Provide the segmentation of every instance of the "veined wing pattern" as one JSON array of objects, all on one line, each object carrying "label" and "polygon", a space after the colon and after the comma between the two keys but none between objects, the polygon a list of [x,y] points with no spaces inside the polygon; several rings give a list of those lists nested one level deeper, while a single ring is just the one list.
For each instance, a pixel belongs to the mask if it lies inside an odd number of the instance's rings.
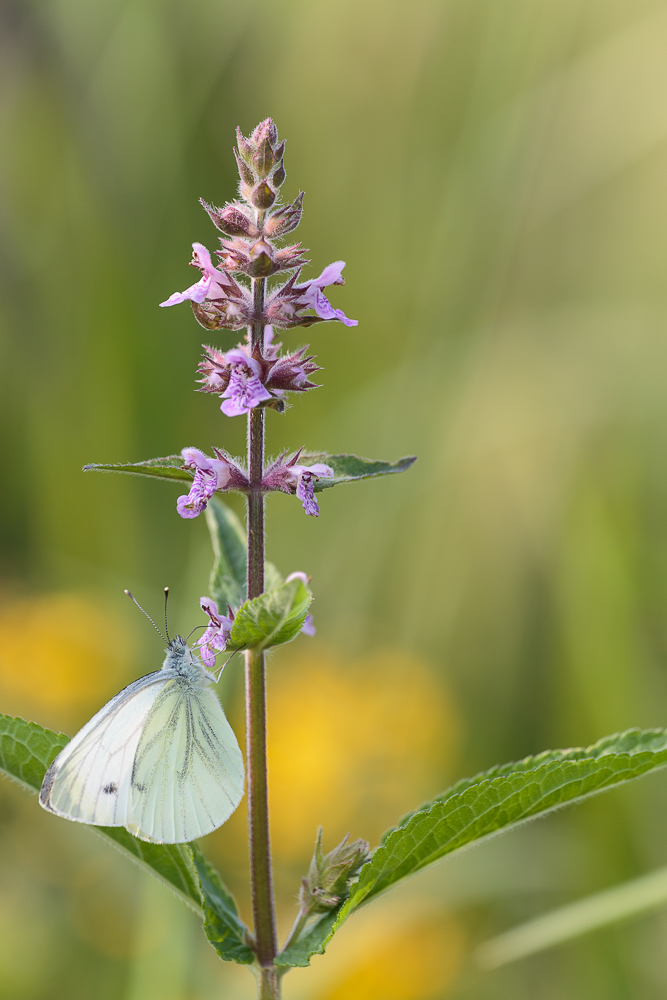
[{"label": "veined wing pattern", "polygon": [[221,825],[237,807],[243,795],[244,777],[243,759],[235,736],[213,691],[207,686],[182,676],[176,676],[166,682],[159,691],[143,726],[131,774],[130,809],[133,820],[126,824],[131,832],[141,838],[157,842],[185,842],[204,835]]},{"label": "veined wing pattern", "polygon": [[130,819],[130,783],[133,763],[143,728],[157,694],[166,681],[163,674],[159,671],[138,679],[116,695],[80,730],[54,761],[47,772],[40,794],[40,802],[48,810],[75,821],[96,825],[125,826]]}]

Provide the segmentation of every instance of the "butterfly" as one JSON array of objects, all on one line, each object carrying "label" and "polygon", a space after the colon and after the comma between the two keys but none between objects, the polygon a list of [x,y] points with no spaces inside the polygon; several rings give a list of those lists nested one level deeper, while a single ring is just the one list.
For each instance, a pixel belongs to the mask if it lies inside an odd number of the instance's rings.
[{"label": "butterfly", "polygon": [[159,843],[183,843],[202,836],[222,825],[240,804],[244,789],[244,766],[239,744],[210,685],[214,679],[180,635],[169,641],[162,668],[131,683],[107,703],[69,742],[48,768],[40,792],[40,804],[49,811],[71,820],[92,825],[122,826],[141,840]]}]

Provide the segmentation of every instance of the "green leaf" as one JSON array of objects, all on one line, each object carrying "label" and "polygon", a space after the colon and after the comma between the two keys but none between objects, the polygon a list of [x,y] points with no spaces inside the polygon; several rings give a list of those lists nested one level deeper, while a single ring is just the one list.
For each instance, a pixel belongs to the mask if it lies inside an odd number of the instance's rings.
[{"label": "green leaf", "polygon": [[310,965],[310,958],[316,954],[324,954],[325,946],[331,935],[333,926],[336,921],[343,904],[340,904],[337,908],[322,916],[301,936],[292,944],[277,956],[275,964],[281,967],[304,967]]},{"label": "green leaf", "polygon": [[667,905],[667,867],[663,867],[648,874],[554,910],[516,927],[481,945],[477,951],[477,959],[482,968],[493,969],[563,943],[595,930]]},{"label": "green leaf", "polygon": [[[213,495],[206,509],[206,517],[211,537],[214,554],[214,562],[210,579],[210,594],[221,611],[228,603],[235,612],[245,602],[247,582],[247,545],[245,531],[238,517],[219,497]],[[267,590],[279,587],[284,582],[281,575],[273,564],[267,561],[265,565],[265,585]]]},{"label": "green leaf", "polygon": [[210,533],[214,555],[214,561],[209,584],[211,596],[222,612],[228,603],[236,611],[244,601],[246,596],[247,552],[245,533],[237,515],[222,501],[213,495],[206,509],[206,518]]},{"label": "green leaf", "polygon": [[90,828],[114,844],[123,854],[128,855],[179,896],[184,902],[198,913],[202,913],[202,902],[196,869],[193,861],[191,844],[153,844],[139,840],[122,827],[90,827]]},{"label": "green leaf", "polygon": [[0,770],[32,791],[39,791],[46,771],[57,755],[69,742],[69,737],[44,729],[35,723],[27,722],[22,719],[0,714]]},{"label": "green leaf", "polygon": [[323,478],[316,481],[314,485],[315,492],[320,492],[342,483],[391,474],[404,472],[412,466],[416,460],[416,456],[408,456],[394,462],[376,461],[346,454],[330,455],[325,453],[303,452],[299,459],[299,464],[310,465],[321,463],[330,466],[334,472],[334,478]]},{"label": "green leaf", "polygon": [[255,955],[249,943],[250,937],[248,930],[239,917],[235,901],[224,885],[218,873],[196,845],[192,845],[192,851],[204,898],[204,929],[207,937],[220,957],[226,961],[233,961],[239,964],[252,964],[255,960]]},{"label": "green leaf", "polygon": [[603,738],[591,747],[546,752],[519,762],[502,765],[459,783],[432,802],[405,818],[397,828],[388,832],[371,859],[364,867],[332,929],[331,935],[354,910],[394,885],[447,855],[500,831],[510,829],[531,818],[543,815],[563,805],[575,802],[664,766],[667,762],[667,731],[663,729],[643,731],[635,729]]},{"label": "green leaf", "polygon": [[296,579],[245,603],[236,615],[227,649],[238,649],[255,648],[260,650],[289,642],[297,636],[304,622],[312,598],[308,590],[301,580]]},{"label": "green leaf", "polygon": [[[403,472],[410,468],[416,460],[416,456],[408,456],[394,462],[378,461],[347,454],[331,455],[325,453],[301,452],[300,463],[310,465],[321,463],[329,465],[334,470],[334,478],[316,480],[314,487],[316,493],[342,483]],[[183,467],[183,460],[180,454],[135,463],[89,464],[83,467],[84,471],[116,472],[175,481],[191,482],[194,478],[192,473]]]},{"label": "green leaf", "polygon": [[[57,755],[69,741],[68,737],[43,728],[34,723],[0,714],[0,770],[32,791],[39,792],[46,770]],[[147,869],[181,897],[189,905],[201,913],[202,906],[198,878],[193,859],[191,847],[186,844],[164,845],[143,842],[134,837],[122,827],[90,827],[113,843],[127,855]]]},{"label": "green leaf", "polygon": [[194,478],[191,472],[184,468],[181,454],[132,463],[100,464],[96,463],[85,465],[82,471],[117,472],[163,479],[171,481],[180,481],[191,482]]}]

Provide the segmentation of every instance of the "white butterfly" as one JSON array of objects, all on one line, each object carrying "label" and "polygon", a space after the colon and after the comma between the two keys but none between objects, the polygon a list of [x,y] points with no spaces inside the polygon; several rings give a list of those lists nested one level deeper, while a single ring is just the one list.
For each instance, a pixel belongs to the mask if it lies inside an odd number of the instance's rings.
[{"label": "white butterfly", "polygon": [[244,766],[239,744],[210,685],[213,678],[195,656],[180,635],[170,641],[162,669],[136,680],[114,697],[86,724],[54,760],[46,773],[39,796],[42,807],[70,820],[94,825],[123,826],[142,840],[160,843],[183,843],[202,836],[222,825],[240,804],[244,787]]}]

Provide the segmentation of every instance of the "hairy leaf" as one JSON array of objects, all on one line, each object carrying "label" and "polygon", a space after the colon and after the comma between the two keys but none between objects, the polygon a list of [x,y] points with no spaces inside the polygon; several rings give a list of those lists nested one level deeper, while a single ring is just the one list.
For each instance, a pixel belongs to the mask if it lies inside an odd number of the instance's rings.
[{"label": "hairy leaf", "polygon": [[[239,519],[224,501],[214,495],[209,502],[206,512],[206,517],[211,537],[214,554],[214,562],[210,579],[210,594],[222,612],[228,603],[235,612],[245,600],[247,581],[247,546],[245,532]],[[265,565],[265,585],[267,590],[279,587],[284,582],[281,575],[273,564],[267,561]]]},{"label": "hairy leaf", "polygon": [[403,472],[410,468],[416,460],[416,456],[408,456],[393,462],[377,461],[346,454],[330,455],[325,453],[303,452],[299,459],[299,464],[308,466],[318,463],[326,464],[334,470],[334,478],[323,478],[316,481],[314,485],[314,491],[319,492],[341,483]]},{"label": "hairy leaf", "polygon": [[[70,741],[64,734],[57,734],[34,723],[0,714],[0,770],[35,793],[39,791],[47,768],[60,751]],[[186,844],[164,845],[143,842],[134,837],[122,827],[90,827],[108,839],[175,891],[186,903],[201,912],[202,906],[198,878],[190,846]]]},{"label": "hairy leaf", "polygon": [[297,636],[304,622],[311,600],[311,595],[301,580],[296,579],[245,603],[236,615],[227,650],[249,648],[264,649],[289,642]]},{"label": "hairy leaf", "polygon": [[362,870],[332,929],[331,935],[352,912],[384,891],[443,857],[502,830],[507,830],[531,818],[543,815],[561,806],[575,802],[664,766],[667,762],[667,730],[633,730],[603,738],[591,747],[546,752],[519,762],[502,765],[459,783],[430,803],[403,819],[399,827],[388,832],[380,846]]},{"label": "hairy leaf", "polygon": [[183,467],[183,459],[181,454],[151,459],[136,463],[126,463],[104,464],[94,463],[83,466],[83,471],[117,472],[163,479],[171,481],[180,481],[191,482],[194,478],[192,473]]},{"label": "hairy leaf", "polygon": [[323,915],[314,923],[292,944],[277,956],[275,964],[282,967],[304,967],[310,965],[310,958],[316,954],[324,954],[325,946],[332,933],[332,928],[337,919],[342,904],[329,913]]},{"label": "hairy leaf", "polygon": [[239,917],[235,901],[224,885],[219,874],[194,843],[191,848],[199,877],[204,898],[204,932],[221,959],[242,964],[252,964],[256,958],[249,943],[250,937],[247,929]]},{"label": "hairy leaf", "polygon": [[[324,453],[302,452],[299,463],[311,465],[321,463],[329,465],[334,471],[334,478],[316,480],[314,487],[315,491],[320,492],[341,483],[403,472],[410,468],[416,460],[416,456],[408,456],[394,462],[378,461],[347,454],[331,455]],[[151,459],[136,463],[88,464],[83,467],[84,471],[116,472],[174,481],[191,482],[194,478],[191,471],[183,467],[182,455],[172,455],[164,457]]]}]

